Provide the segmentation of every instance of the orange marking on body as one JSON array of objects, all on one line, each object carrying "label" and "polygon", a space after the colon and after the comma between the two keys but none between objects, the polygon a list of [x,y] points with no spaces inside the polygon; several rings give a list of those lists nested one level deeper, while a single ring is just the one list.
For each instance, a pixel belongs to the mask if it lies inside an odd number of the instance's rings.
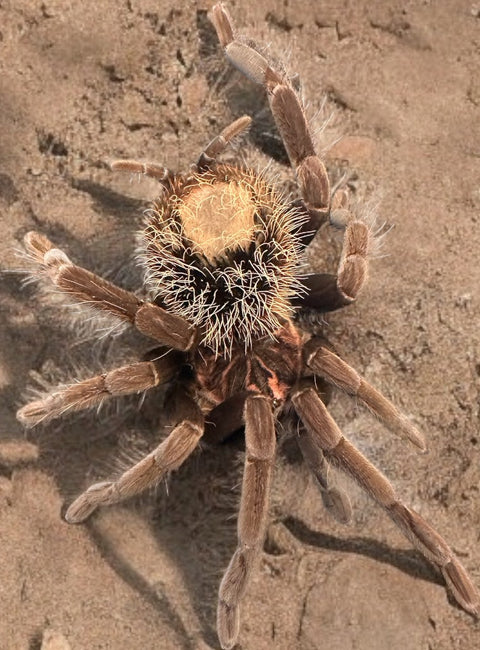
[{"label": "orange marking on body", "polygon": [[280,381],[278,377],[274,374],[267,380],[269,386],[272,393],[275,398],[282,401],[285,400],[288,393],[288,387],[285,383]]}]

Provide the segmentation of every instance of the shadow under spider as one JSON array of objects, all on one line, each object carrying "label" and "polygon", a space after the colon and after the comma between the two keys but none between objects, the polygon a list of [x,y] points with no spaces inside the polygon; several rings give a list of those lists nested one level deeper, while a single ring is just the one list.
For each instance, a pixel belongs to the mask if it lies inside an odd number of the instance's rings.
[{"label": "shadow under spider", "polygon": [[[236,438],[231,444],[208,447],[195,454],[168,479],[168,491],[160,484],[158,494],[147,498],[154,501],[154,513],[152,518],[150,507],[141,514],[148,520],[150,529],[162,553],[167,554],[182,573],[190,607],[197,619],[194,632],[206,643],[214,648],[218,646],[215,624],[216,600],[221,576],[229,561],[236,545],[236,519],[239,495],[236,488],[240,488],[243,440]],[[188,610],[180,611],[177,603],[181,601],[177,592],[159,591],[141,575],[124,556],[120,557],[114,544],[96,528],[94,519],[85,525],[93,541],[106,561],[122,580],[126,582],[157,610],[165,621],[184,641],[182,648],[193,650],[196,646],[191,629],[188,629]],[[136,503],[142,503],[141,496]]]},{"label": "shadow under spider", "polygon": [[388,564],[413,577],[444,586],[444,581],[439,573],[415,549],[394,549],[384,543],[371,538],[357,537],[340,538],[310,529],[304,522],[294,517],[289,516],[284,519],[283,523],[292,535],[304,545],[328,550],[365,556],[384,564]]},{"label": "shadow under spider", "polygon": [[127,218],[133,220],[133,217],[141,215],[142,211],[148,206],[149,202],[146,200],[135,199],[124,194],[116,191],[102,184],[89,180],[71,178],[71,186],[78,190],[89,194],[94,202],[93,206],[96,212],[102,215],[123,219]]},{"label": "shadow under spider", "polygon": [[96,529],[94,523],[89,522],[86,526],[91,540],[95,545],[104,559],[121,579],[131,586],[136,592],[140,593],[145,600],[160,613],[166,624],[175,631],[180,639],[185,639],[181,646],[182,650],[195,650],[195,643],[191,641],[191,638],[181,618],[177,613],[167,598],[161,598],[154,586],[150,585],[145,578],[132,568],[125,560],[121,558],[114,546],[104,535]]},{"label": "shadow under spider", "polygon": [[[217,594],[221,576],[227,565],[236,546],[236,523],[243,459],[243,437],[237,436],[232,443],[212,446],[195,455],[173,475],[169,483],[169,491],[159,494],[155,513],[151,527],[158,546],[167,553],[183,575],[191,606],[198,620],[200,637],[209,645],[216,647],[215,615]],[[312,530],[303,521],[288,515],[281,521],[302,545],[338,552],[361,555],[394,567],[411,576],[439,585],[444,585],[441,575],[414,550],[393,549],[386,544],[370,538],[360,537],[341,538]],[[89,525],[90,534],[105,558],[116,572],[160,611],[174,630],[185,638],[185,648],[193,647],[192,635],[188,632],[187,611],[184,617],[177,604],[176,595],[170,602],[168,592],[160,594],[123,559],[119,559],[114,547]],[[295,461],[290,459],[289,464],[294,465]]]}]

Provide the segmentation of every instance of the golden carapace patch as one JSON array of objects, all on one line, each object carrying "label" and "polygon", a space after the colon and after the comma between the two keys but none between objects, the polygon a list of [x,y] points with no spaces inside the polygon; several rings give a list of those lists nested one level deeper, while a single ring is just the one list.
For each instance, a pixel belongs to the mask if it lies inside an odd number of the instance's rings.
[{"label": "golden carapace patch", "polygon": [[253,235],[255,206],[249,187],[241,183],[231,182],[218,182],[216,183],[202,183],[192,189],[177,208],[183,225],[184,233],[207,258],[210,262],[228,248],[246,248]]}]

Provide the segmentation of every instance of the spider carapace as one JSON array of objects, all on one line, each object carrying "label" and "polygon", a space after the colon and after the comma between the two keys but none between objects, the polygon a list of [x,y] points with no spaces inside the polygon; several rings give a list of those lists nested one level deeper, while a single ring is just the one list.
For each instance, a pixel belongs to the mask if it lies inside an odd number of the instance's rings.
[{"label": "spider carapace", "polygon": [[[92,485],[69,506],[65,519],[74,524],[85,520],[97,507],[114,504],[158,483],[169,472],[179,467],[197,446],[205,432],[222,439],[244,424],[246,453],[238,523],[238,544],[220,586],[217,615],[218,636],[223,649],[234,647],[240,632],[240,605],[264,541],[276,441],[276,421],[286,414],[299,446],[318,483],[325,506],[340,522],[350,520],[350,503],[345,493],[332,485],[328,470],[330,462],[351,476],[382,507],[413,544],[441,572],[459,604],[470,612],[478,612],[479,595],[469,576],[446,542],[423,518],[399,499],[390,483],[341,433],[322,400],[322,386],[330,383],[367,406],[390,429],[423,450],[424,440],[413,425],[395,406],[330,349],[321,338],[303,331],[295,318],[300,309],[323,313],[354,302],[367,276],[368,258],[374,242],[373,226],[354,209],[345,190],[332,195],[325,166],[317,155],[300,97],[284,71],[278,71],[250,41],[236,35],[226,9],[219,3],[210,14],[227,57],[238,69],[264,88],[278,129],[295,172],[301,198],[290,203],[261,173],[216,162],[231,140],[250,126],[250,117],[240,117],[209,143],[188,175],[175,174],[155,164],[124,160],[112,164],[114,169],[142,173],[159,180],[162,193],[146,216],[146,224],[139,237],[149,300],[145,300],[72,263],[66,254],[37,232],[26,235],[26,248],[40,274],[71,298],[114,320],[127,322],[162,346],[161,354],[58,389],[20,409],[17,417],[30,426],[70,411],[96,405],[111,397],[144,391],[156,385],[171,383],[171,397],[178,408],[173,430],[155,449],[117,478]],[[322,223],[340,221],[344,226],[343,249],[337,273],[300,276],[300,257]]]}]

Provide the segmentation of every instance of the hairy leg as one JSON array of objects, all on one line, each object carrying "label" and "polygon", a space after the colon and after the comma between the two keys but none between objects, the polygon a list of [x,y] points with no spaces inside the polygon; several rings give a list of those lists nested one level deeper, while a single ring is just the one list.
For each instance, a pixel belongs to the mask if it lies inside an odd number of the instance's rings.
[{"label": "hairy leg", "polygon": [[30,232],[25,237],[25,244],[28,252],[49,276],[54,285],[81,303],[87,304],[94,309],[106,312],[119,319],[133,324],[141,333],[177,350],[188,350],[195,344],[197,331],[184,318],[171,314],[153,303],[141,301],[134,293],[120,288],[89,271],[73,264],[64,252],[57,248],[44,236],[35,232]]},{"label": "hairy leg", "polygon": [[272,68],[266,58],[250,45],[236,38],[232,22],[228,13],[222,4],[217,4],[212,9],[211,18],[217,32],[218,37],[227,57],[232,64],[250,79],[265,88],[273,116],[292,164],[295,168],[301,192],[307,207],[328,214],[330,207],[330,184],[324,164],[317,156],[300,98],[286,77]]},{"label": "hairy leg", "polygon": [[401,437],[407,439],[424,451],[426,447],[423,437],[413,424],[391,402],[372,386],[351,367],[339,357],[330,350],[318,339],[311,339],[305,348],[306,364],[314,372],[350,395],[357,397],[392,431]]},{"label": "hairy leg", "polygon": [[351,304],[353,300],[349,298],[339,289],[337,276],[332,274],[324,273],[317,273],[302,278],[302,284],[307,290],[305,294],[297,296],[292,300],[293,304],[304,309],[312,309],[320,313],[325,313],[339,309]]},{"label": "hairy leg", "polygon": [[216,159],[227,147],[232,141],[236,137],[249,128],[252,121],[250,117],[245,115],[236,120],[225,128],[221,133],[212,140],[201,154],[197,162],[197,167],[198,171],[203,172],[212,167],[215,163]]},{"label": "hairy leg", "polygon": [[162,358],[154,361],[132,363],[88,379],[55,389],[43,399],[31,402],[22,407],[17,413],[17,417],[24,425],[33,426],[41,422],[46,422],[71,411],[77,411],[99,405],[107,398],[142,392],[160,384],[170,381],[178,369],[180,360],[177,354],[170,352]]},{"label": "hairy leg", "polygon": [[445,541],[419,514],[405,505],[397,496],[392,486],[385,476],[349,442],[344,437],[323,403],[311,387],[301,387],[291,396],[295,409],[315,442],[329,460],[348,474],[374,499],[381,505],[410,541],[429,561],[440,569],[456,600],[467,611],[478,615],[480,603],[479,594],[464,568]]},{"label": "hairy leg", "polygon": [[298,442],[300,449],[306,463],[314,475],[321,494],[323,504],[326,509],[339,523],[346,524],[351,521],[352,513],[351,502],[346,492],[333,485],[329,476],[330,470],[330,466],[323,452],[307,429],[299,422]]},{"label": "hairy leg", "polygon": [[133,496],[157,484],[167,473],[176,469],[186,460],[197,446],[204,429],[204,418],[199,408],[190,396],[185,395],[184,402],[184,418],[158,447],[114,481],[108,481],[94,484],[78,497],[67,510],[65,517],[69,523],[80,523],[93,513],[98,506],[111,505]]},{"label": "hairy leg", "polygon": [[112,162],[110,166],[113,171],[120,171],[130,173],[138,173],[155,179],[161,182],[163,182],[167,180],[171,172],[165,167],[156,163],[144,162],[128,159],[120,159]]},{"label": "hairy leg", "polygon": [[372,245],[373,236],[370,227],[362,221],[353,217],[348,223],[345,229],[344,234],[342,252],[337,274],[337,287],[340,294],[347,300],[351,302],[356,299],[367,278],[368,268],[368,258]]},{"label": "hairy leg", "polygon": [[373,237],[369,226],[362,221],[353,219],[349,222],[344,233],[342,252],[337,275],[322,273],[312,274],[302,279],[302,283],[307,290],[305,294],[298,297],[293,301],[295,305],[305,309],[313,309],[321,313],[332,311],[346,306],[354,302],[367,279],[368,273],[368,258]]},{"label": "hairy leg", "polygon": [[[229,61],[250,79],[265,88],[273,116],[296,174],[303,200],[303,206],[307,210],[308,220],[304,227],[304,239],[306,245],[313,234],[325,220],[330,211],[348,212],[346,205],[349,196],[342,191],[332,200],[328,175],[324,164],[316,153],[313,141],[300,98],[288,79],[282,74],[272,68],[266,58],[250,45],[236,38],[232,22],[228,13],[221,3],[212,8],[211,17],[221,44]],[[371,239],[370,229],[365,223],[352,217],[345,229],[342,255],[337,275],[336,290],[337,296],[334,302],[347,304],[355,299],[367,277],[367,256]]]},{"label": "hairy leg", "polygon": [[261,552],[265,536],[271,478],[275,452],[275,432],[271,401],[260,395],[247,397],[245,404],[245,427],[246,449],[245,464],[238,524],[238,545],[220,585],[217,615],[217,628],[221,647],[225,650],[232,648],[237,641],[240,623],[240,603],[244,594],[255,562]]}]

